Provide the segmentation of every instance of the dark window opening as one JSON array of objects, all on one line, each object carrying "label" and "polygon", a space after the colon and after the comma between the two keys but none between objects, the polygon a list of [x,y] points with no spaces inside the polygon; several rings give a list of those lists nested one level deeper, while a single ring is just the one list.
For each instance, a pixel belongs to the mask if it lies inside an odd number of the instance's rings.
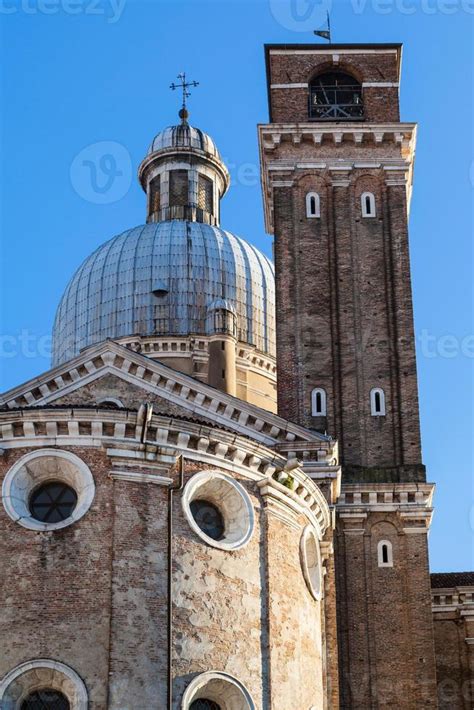
[{"label": "dark window opening", "polygon": [[310,213],[311,215],[315,215],[316,213],[316,200],[314,196],[313,195],[310,199]]},{"label": "dark window opening", "polygon": [[38,487],[32,494],[29,502],[29,506],[32,517],[39,521],[47,523],[55,523],[60,522],[70,517],[76,506],[77,502],[77,494],[71,487],[62,482],[48,482]]},{"label": "dark window opening", "polygon": [[378,413],[382,412],[381,396],[380,392],[375,392],[374,397],[374,401],[375,411]]},{"label": "dark window opening", "polygon": [[320,392],[317,392],[316,395],[316,413],[318,413],[318,414],[322,412],[322,396]]},{"label": "dark window opening", "polygon": [[368,196],[366,196],[365,201],[366,213],[367,215],[371,215],[372,213],[372,202],[370,197]]},{"label": "dark window opening", "polygon": [[67,698],[59,691],[48,689],[42,689],[29,694],[27,698],[21,703],[21,710],[70,710],[70,704]]},{"label": "dark window opening", "polygon": [[388,546],[385,543],[382,547],[382,560],[384,564],[388,564],[389,562]]},{"label": "dark window opening", "polygon": [[221,710],[221,706],[217,703],[207,699],[204,698],[193,701],[190,706],[190,710]]},{"label": "dark window opening", "polygon": [[213,215],[214,210],[213,199],[213,181],[203,175],[199,175],[198,180],[198,208],[199,208]]},{"label": "dark window opening", "polygon": [[187,206],[189,201],[188,190],[188,170],[170,170],[169,185],[169,202],[170,206]]},{"label": "dark window opening", "polygon": [[191,502],[190,506],[191,512],[197,524],[204,534],[217,541],[222,540],[224,536],[225,529],[223,516],[217,507],[211,502],[202,499],[198,499]]},{"label": "dark window opening", "polygon": [[318,120],[359,120],[364,117],[364,113],[361,84],[350,75],[339,72],[330,72],[319,76],[312,80],[309,86],[309,117]]},{"label": "dark window opening", "polygon": [[149,190],[150,190],[149,213],[152,214],[158,213],[160,209],[161,195],[161,183],[160,176],[155,176],[151,181]]}]

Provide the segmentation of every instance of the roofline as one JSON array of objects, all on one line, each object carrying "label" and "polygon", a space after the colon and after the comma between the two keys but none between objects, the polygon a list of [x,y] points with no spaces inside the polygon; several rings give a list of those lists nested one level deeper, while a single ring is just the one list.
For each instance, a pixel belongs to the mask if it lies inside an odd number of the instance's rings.
[{"label": "roofline", "polygon": [[272,123],[270,79],[270,63],[269,58],[272,50],[301,50],[305,51],[310,50],[315,52],[331,50],[358,49],[374,49],[382,51],[388,49],[397,50],[397,74],[400,79],[403,47],[403,43],[363,43],[343,44],[339,43],[335,44],[330,43],[326,44],[318,44],[282,43],[278,44],[266,43],[264,45],[266,73],[267,94],[269,118],[269,122]]}]

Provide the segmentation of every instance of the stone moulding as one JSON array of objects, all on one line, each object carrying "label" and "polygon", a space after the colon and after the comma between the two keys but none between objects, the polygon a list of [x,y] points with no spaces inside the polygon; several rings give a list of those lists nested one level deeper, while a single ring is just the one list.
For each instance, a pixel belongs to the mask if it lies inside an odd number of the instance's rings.
[{"label": "stone moulding", "polygon": [[[257,481],[263,495],[279,501],[285,509],[304,514],[322,537],[331,523],[331,514],[323,493],[300,466],[290,472],[295,482],[295,490],[290,490],[270,477],[287,464],[287,456],[259,443],[223,430],[181,420],[156,415],[152,417],[145,442],[141,441],[141,426],[137,426],[137,413],[123,410],[67,409],[32,409],[21,412],[0,412],[0,444],[4,449],[33,448],[43,451],[42,447],[70,447],[74,446],[104,448],[112,463],[109,475],[116,480],[132,481],[168,486],[170,480],[169,471],[179,454],[183,454],[186,459],[241,475],[250,480]],[[339,467],[316,461],[314,465],[326,474],[331,471],[338,475]],[[313,447],[309,445],[309,453],[314,455]],[[297,452],[305,454],[300,446]]]},{"label": "stone moulding", "polygon": [[99,345],[88,348],[75,358],[4,394],[0,399],[0,405],[10,409],[18,409],[28,407],[44,407],[107,374],[113,374],[131,384],[189,410],[190,416],[201,416],[212,420],[216,425],[232,429],[238,434],[247,436],[256,441],[269,445],[280,442],[307,441],[320,441],[322,446],[333,447],[334,443],[330,438],[291,423],[267,411],[217,390],[154,360],[132,351],[112,341],[107,341]]},{"label": "stone moulding", "polygon": [[[208,470],[194,474],[186,483],[181,500],[183,510],[188,523],[195,533],[209,545],[225,551],[233,551],[243,548],[251,539],[254,529],[254,508],[247,492],[241,484],[229,476],[213,470]],[[201,498],[217,506],[223,516],[225,529],[223,539],[215,540],[204,533],[196,522],[190,508],[191,502]]]},{"label": "stone moulding", "polygon": [[[272,203],[274,187],[292,187],[297,170],[305,169],[302,164],[306,158],[308,163],[314,165],[313,169],[346,170],[348,174],[354,169],[358,168],[361,161],[361,151],[370,145],[373,151],[383,147],[384,151],[373,162],[382,169],[401,173],[396,180],[392,176],[387,178],[387,185],[405,185],[407,197],[407,208],[409,213],[412,190],[413,172],[417,133],[417,123],[391,123],[385,124],[357,123],[317,124],[309,122],[297,124],[259,124],[258,129],[262,187],[264,200],[265,225],[267,233],[274,234]],[[281,146],[285,141],[289,141],[294,145],[301,145],[302,156],[298,159],[277,159]],[[328,146],[338,146],[343,144],[352,146],[353,155],[347,153],[343,161],[330,156],[330,150],[323,150]],[[349,180],[336,182],[333,185],[349,186]],[[385,155],[387,144],[391,145],[392,155]]]},{"label": "stone moulding", "polygon": [[433,498],[435,486],[429,483],[424,484],[416,483],[402,483],[378,484],[371,483],[367,484],[350,484],[344,485],[336,507],[337,517],[345,522],[347,534],[364,533],[365,529],[365,523],[370,513],[398,513],[403,526],[403,533],[427,533],[431,523],[433,512]]},{"label": "stone moulding", "polygon": [[192,703],[200,698],[206,697],[221,705],[226,710],[255,710],[256,706],[249,692],[241,682],[229,674],[217,671],[208,671],[200,674],[193,679],[186,689],[183,696],[181,706],[181,710],[189,710]]},{"label": "stone moulding", "polygon": [[49,659],[35,659],[21,664],[6,674],[0,682],[0,707],[4,710],[15,710],[26,694],[38,688],[47,686],[64,693],[70,702],[71,710],[87,710],[88,704],[88,696],[86,686],[78,674],[71,668],[60,662]]},{"label": "stone moulding", "polygon": [[[93,476],[87,465],[77,456],[69,451],[64,451],[56,449],[40,448],[21,457],[8,471],[3,481],[2,488],[2,502],[8,516],[20,525],[30,530],[39,531],[52,531],[64,528],[74,523],[86,514],[92,504],[95,493],[95,485]],[[59,522],[52,523],[42,522],[32,517],[29,508],[29,499],[32,492],[37,486],[51,480],[57,480],[65,482],[75,490],[77,497],[77,503],[70,516]]]},{"label": "stone moulding", "polygon": [[258,482],[258,486],[263,499],[268,507],[278,510],[282,505],[292,511],[295,516],[304,515],[315,530],[318,538],[322,540],[327,529],[332,527],[332,518],[329,506],[320,489],[309,479],[303,474],[301,478],[297,470],[290,473],[295,479],[295,490],[290,490],[272,478],[268,477]]}]

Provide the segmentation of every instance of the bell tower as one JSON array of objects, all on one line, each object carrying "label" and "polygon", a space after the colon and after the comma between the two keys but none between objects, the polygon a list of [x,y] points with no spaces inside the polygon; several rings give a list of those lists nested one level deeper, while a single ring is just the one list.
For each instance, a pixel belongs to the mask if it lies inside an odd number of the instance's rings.
[{"label": "bell tower", "polygon": [[258,126],[266,227],[275,238],[278,398],[279,415],[332,436],[339,440],[343,475],[341,495],[337,507],[336,564],[341,708],[436,708],[436,685],[427,544],[433,486],[427,483],[421,456],[417,384],[407,227],[411,196],[417,124],[400,122],[399,87],[402,49],[400,44],[331,45],[266,45],[266,59],[270,123]]}]

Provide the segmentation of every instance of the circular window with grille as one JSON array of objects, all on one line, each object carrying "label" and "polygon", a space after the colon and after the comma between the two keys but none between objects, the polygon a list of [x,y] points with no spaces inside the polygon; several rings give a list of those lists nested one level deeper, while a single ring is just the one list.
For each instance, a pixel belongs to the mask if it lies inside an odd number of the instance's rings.
[{"label": "circular window with grille", "polygon": [[189,480],[185,487],[182,499],[184,512],[191,527],[201,539],[211,546],[230,551],[239,549],[246,545],[250,539],[254,528],[254,516],[253,505],[247,492],[241,484],[229,476],[215,471],[205,471],[196,474]]},{"label": "circular window with grille", "polygon": [[14,464],[5,477],[2,487],[2,501],[7,514],[20,525],[31,530],[54,530],[66,527],[80,519],[91,506],[95,492],[94,480],[88,467],[80,458],[71,452],[52,449],[40,449],[23,456]]}]

